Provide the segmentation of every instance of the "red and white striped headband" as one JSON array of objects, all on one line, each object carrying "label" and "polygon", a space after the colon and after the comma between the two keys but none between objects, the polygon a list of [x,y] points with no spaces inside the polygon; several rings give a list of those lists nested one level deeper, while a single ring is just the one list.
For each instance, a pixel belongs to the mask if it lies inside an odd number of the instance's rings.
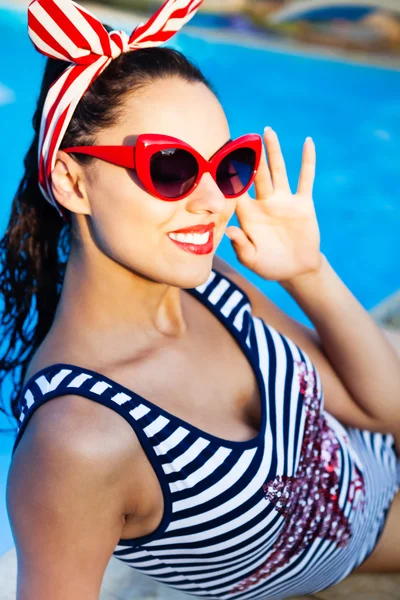
[{"label": "red and white striped headband", "polygon": [[38,51],[49,57],[66,61],[72,63],[52,85],[46,98],[41,121],[39,144],[39,185],[44,197],[63,215],[62,211],[52,193],[50,177],[56,161],[56,155],[77,105],[91,84],[105,69],[111,62],[123,53],[139,49],[158,46],[167,41],[176,33],[193,17],[203,0],[167,0],[164,4],[147,23],[139,25],[129,37],[124,31],[113,31],[109,33],[95,16],[72,0],[33,0],[28,6],[28,30],[30,38]]}]

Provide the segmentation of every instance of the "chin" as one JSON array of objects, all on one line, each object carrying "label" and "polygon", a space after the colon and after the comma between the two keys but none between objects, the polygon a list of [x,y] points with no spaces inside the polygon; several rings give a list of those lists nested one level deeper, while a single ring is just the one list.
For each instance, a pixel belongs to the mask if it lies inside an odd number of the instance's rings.
[{"label": "chin", "polygon": [[203,256],[201,262],[201,263],[189,265],[186,268],[183,266],[178,267],[174,278],[177,283],[171,283],[171,285],[184,289],[190,289],[203,285],[208,279],[213,267],[213,261],[214,255],[210,254],[207,260]]}]

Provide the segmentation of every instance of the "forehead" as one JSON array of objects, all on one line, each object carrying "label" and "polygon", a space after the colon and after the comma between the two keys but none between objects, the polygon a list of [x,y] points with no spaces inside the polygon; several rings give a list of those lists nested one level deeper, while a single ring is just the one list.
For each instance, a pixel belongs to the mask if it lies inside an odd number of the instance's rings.
[{"label": "forehead", "polygon": [[189,83],[177,78],[165,78],[157,81],[126,98],[123,114],[118,124],[105,132],[102,140],[97,142],[109,144],[133,143],[136,136],[143,133],[158,133],[176,137],[191,145],[206,157],[210,157],[230,139],[229,126],[223,109],[215,95],[201,82]]}]

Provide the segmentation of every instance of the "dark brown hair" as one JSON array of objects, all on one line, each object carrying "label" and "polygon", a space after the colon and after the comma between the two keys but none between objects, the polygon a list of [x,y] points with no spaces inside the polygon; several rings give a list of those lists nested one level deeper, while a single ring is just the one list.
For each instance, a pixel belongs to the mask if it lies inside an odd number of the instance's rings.
[{"label": "dark brown hair", "polygon": [[[0,324],[3,340],[0,350],[0,410],[8,415],[4,399],[6,387],[5,383],[12,386],[10,402],[11,416],[18,418],[18,403],[29,362],[50,329],[59,299],[69,252],[70,222],[63,220],[42,194],[38,185],[38,167],[37,160],[40,124],[43,107],[49,88],[70,63],[47,58],[37,107],[33,117],[34,138],[24,160],[25,173],[16,191],[6,232],[0,243],[0,290],[3,297],[3,303],[0,314]],[[198,69],[179,52],[168,48],[149,48],[123,54],[111,63],[89,88],[78,105],[61,144],[61,149],[71,146],[94,144],[98,131],[117,122],[122,111],[125,97],[162,78],[177,77],[191,83],[201,82],[212,89],[209,83]],[[87,164],[93,160],[90,156],[79,155],[80,162]]]}]

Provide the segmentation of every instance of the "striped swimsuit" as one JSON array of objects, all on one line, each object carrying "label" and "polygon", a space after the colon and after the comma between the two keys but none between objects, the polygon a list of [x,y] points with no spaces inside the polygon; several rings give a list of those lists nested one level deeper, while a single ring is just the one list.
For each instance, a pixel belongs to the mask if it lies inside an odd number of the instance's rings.
[{"label": "striped swimsuit", "polygon": [[191,595],[212,599],[260,600],[285,598],[319,591],[340,581],[365,560],[372,551],[383,528],[387,511],[400,483],[400,461],[395,451],[393,436],[343,426],[324,409],[320,378],[307,355],[290,340],[253,315],[248,297],[237,285],[214,269],[205,285],[187,291],[206,306],[227,328],[245,354],[257,377],[262,405],[261,429],[255,438],[244,442],[229,441],[207,433],[168,412],[141,396],[96,372],[66,364],[56,364],[42,370],[29,380],[21,396],[19,429],[15,443],[15,449],[32,414],[41,404],[61,395],[78,395],[106,406],[120,414],[132,427],[156,473],[163,492],[164,510],[162,521],[153,533],[133,539],[121,539],[113,552],[116,558],[158,581]]}]

